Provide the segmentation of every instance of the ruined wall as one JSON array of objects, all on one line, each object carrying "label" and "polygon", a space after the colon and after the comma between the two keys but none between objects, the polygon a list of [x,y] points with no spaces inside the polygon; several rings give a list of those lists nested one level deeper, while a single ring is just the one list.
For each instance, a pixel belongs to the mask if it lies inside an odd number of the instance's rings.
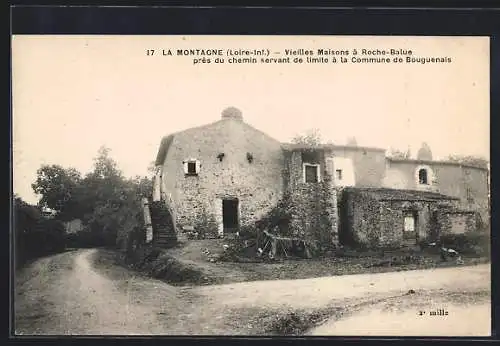
[{"label": "ruined wall", "polygon": [[[212,234],[216,235],[219,230],[212,229],[222,224],[222,198],[230,197],[239,198],[240,226],[254,222],[276,205],[283,193],[283,155],[280,143],[245,123],[241,119],[225,118],[217,122],[202,127],[194,128],[175,134],[164,163],[162,177],[164,188],[171,198],[179,227],[201,227],[200,223],[210,224]],[[183,161],[191,158],[198,160],[200,164],[199,175],[185,176]],[[247,153],[253,158],[250,163]],[[220,154],[224,154],[221,161]]]},{"label": "ruined wall", "polygon": [[[429,241],[429,239],[434,238],[434,230],[436,226],[435,218],[433,216],[436,206],[436,202],[424,201],[381,201],[382,208],[381,227],[381,236],[380,245],[390,247],[397,247],[403,245],[416,245],[422,241]],[[415,232],[404,232],[404,218],[407,213],[412,213],[415,217]]]},{"label": "ruined wall", "polygon": [[[435,239],[439,230],[435,214],[437,210],[454,210],[457,206],[456,202],[449,200],[416,200],[380,199],[376,192],[370,192],[353,188],[346,188],[340,193],[339,212],[340,219],[339,238],[342,245],[365,248],[371,248],[384,247],[388,248],[406,245],[416,245],[420,242]],[[415,232],[404,232],[404,216],[408,213],[412,213],[415,217]],[[391,193],[386,190],[386,194]]]},{"label": "ruined wall", "polygon": [[349,146],[335,146],[332,151],[332,157],[337,157],[346,158],[351,160],[354,168],[355,186],[360,187],[378,187],[382,186],[382,182],[385,175],[385,151],[377,148],[351,147]]},{"label": "ruined wall", "polygon": [[341,226],[339,230],[339,240],[341,245],[353,247],[373,247],[378,245],[380,230],[380,207],[376,200],[371,196],[352,189],[343,189],[341,194],[342,198],[339,205],[340,211],[339,215],[342,219],[340,220]]},{"label": "ruined wall", "polygon": [[[294,151],[292,152],[285,152],[285,162],[284,176],[286,176],[286,189],[290,196],[291,210],[290,230],[292,235],[306,240],[312,244],[317,244],[319,251],[322,248],[327,248],[338,243],[338,237],[337,228],[338,224],[336,191],[334,187],[331,172],[326,166],[325,155],[323,151],[309,152]],[[305,183],[303,176],[303,163],[320,164],[320,181],[316,183]]]}]

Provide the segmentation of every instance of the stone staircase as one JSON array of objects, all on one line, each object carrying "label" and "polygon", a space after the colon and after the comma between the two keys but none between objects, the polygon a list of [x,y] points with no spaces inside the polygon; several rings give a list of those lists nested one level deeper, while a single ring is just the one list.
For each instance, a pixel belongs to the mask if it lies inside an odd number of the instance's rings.
[{"label": "stone staircase", "polygon": [[177,243],[177,232],[175,222],[171,212],[164,201],[154,201],[149,203],[151,217],[151,221],[153,230],[153,245],[164,248],[169,248],[175,246]]}]

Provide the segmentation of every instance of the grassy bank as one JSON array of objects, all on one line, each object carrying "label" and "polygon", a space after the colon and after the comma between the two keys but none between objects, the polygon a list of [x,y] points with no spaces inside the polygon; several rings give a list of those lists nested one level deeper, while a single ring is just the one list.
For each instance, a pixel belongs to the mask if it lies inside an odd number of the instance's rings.
[{"label": "grassy bank", "polygon": [[374,253],[353,252],[338,256],[306,260],[286,260],[267,262],[257,260],[237,262],[219,260],[223,251],[224,240],[194,240],[184,243],[173,249],[158,249],[150,246],[146,246],[139,249],[130,257],[117,252],[109,252],[101,255],[99,261],[113,262],[134,270],[139,274],[162,280],[173,285],[205,285],[264,280],[297,279],[303,279],[316,277],[389,272],[480,264],[490,262],[488,257],[462,257],[462,262],[458,263],[454,258],[443,262],[438,254],[398,252]]}]

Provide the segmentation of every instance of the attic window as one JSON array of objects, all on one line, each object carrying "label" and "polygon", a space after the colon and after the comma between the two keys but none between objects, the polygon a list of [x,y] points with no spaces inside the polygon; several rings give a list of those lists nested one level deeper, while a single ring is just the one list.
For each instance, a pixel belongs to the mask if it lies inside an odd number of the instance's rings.
[{"label": "attic window", "polygon": [[184,161],[184,171],[185,175],[198,175],[200,170],[200,164],[198,160],[194,159],[192,159]]},{"label": "attic window", "polygon": [[303,172],[304,182],[307,183],[316,183],[320,181],[320,165],[318,164],[303,164]]}]

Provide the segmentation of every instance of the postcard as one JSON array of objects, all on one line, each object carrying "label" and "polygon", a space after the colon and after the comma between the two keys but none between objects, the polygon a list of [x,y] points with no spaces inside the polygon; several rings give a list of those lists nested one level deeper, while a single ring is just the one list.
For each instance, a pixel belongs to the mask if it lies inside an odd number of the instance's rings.
[{"label": "postcard", "polygon": [[12,88],[15,281],[14,316],[16,335],[154,335],[409,336],[491,336],[489,97],[490,40],[480,36],[354,36],[12,35]]}]

